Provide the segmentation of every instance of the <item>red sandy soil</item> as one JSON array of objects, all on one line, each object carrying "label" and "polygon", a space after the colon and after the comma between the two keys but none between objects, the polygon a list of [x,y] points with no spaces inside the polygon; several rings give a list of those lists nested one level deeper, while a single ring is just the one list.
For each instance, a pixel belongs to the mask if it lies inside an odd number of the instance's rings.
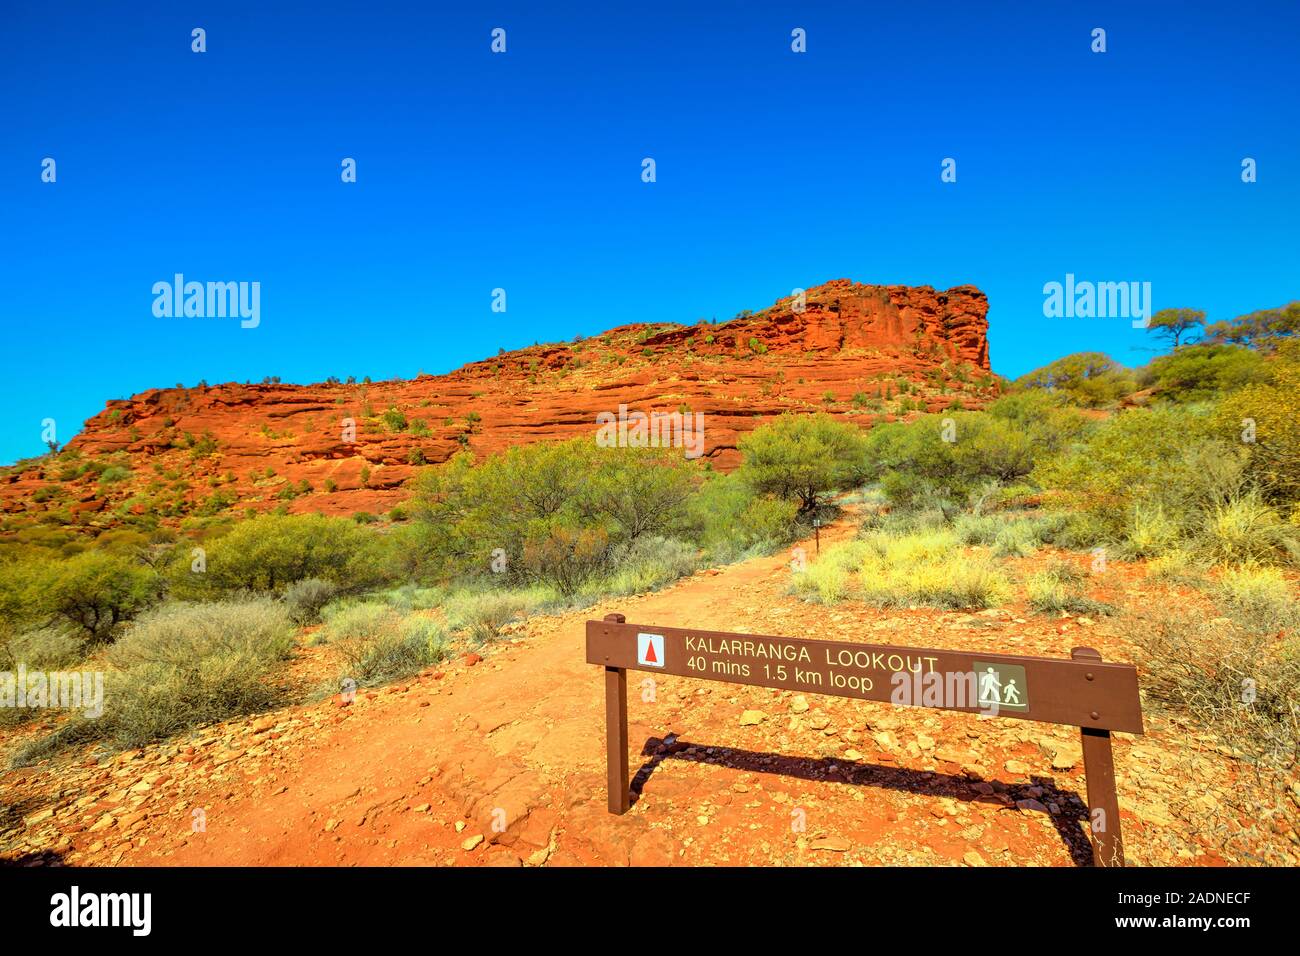
[{"label": "red sandy soil", "polygon": [[[987,299],[978,289],[861,285],[842,278],[807,291],[804,312],[788,296],[764,311],[715,325],[635,324],[576,342],[538,345],[465,366],[447,375],[361,384],[237,384],[155,389],[108,403],[67,446],[88,460],[112,461],[131,470],[129,478],[105,485],[94,475],[60,481],[66,463],[40,457],[0,470],[0,512],[18,520],[62,516],[68,525],[97,533],[138,515],[159,514],[172,525],[207,501],[206,514],[242,514],[245,509],[342,514],[386,512],[407,497],[404,486],[416,471],[412,451],[431,463],[443,462],[463,447],[481,455],[540,440],[594,437],[598,412],[688,412],[704,414],[703,459],[726,471],[739,463],[739,436],[784,412],[826,410],[864,426],[957,405],[977,409],[997,395],[997,380],[989,373]],[[392,407],[427,426],[427,433],[392,429],[381,417]],[[215,440],[215,451],[197,456],[190,440]],[[898,380],[909,382],[908,410],[898,401]],[[311,490],[292,499],[280,496],[304,482]],[[857,394],[882,400],[879,406],[854,405]],[[355,421],[355,436],[344,433],[344,418]]]},{"label": "red sandy soil", "polygon": [[[698,573],[662,591],[516,624],[509,637],[403,683],[360,693],[349,707],[333,699],[205,728],[189,737],[98,760],[86,753],[0,775],[12,823],[0,821],[2,858],[16,863],[114,865],[650,865],[751,864],[1086,865],[1090,856],[1083,826],[1085,786],[1077,730],[1017,720],[998,720],[667,676],[657,677],[653,703],[641,699],[646,673],[628,672],[635,803],[623,818],[606,812],[603,679],[599,668],[585,663],[584,622],[617,611],[636,623],[1067,657],[1073,645],[1093,645],[1108,659],[1132,659],[1106,619],[1050,618],[1011,608],[974,614],[923,609],[883,611],[852,603],[824,607],[788,596],[788,553]],[[1226,809],[1225,793],[1241,784],[1232,761],[1207,737],[1148,715],[1146,736],[1114,736],[1123,832],[1131,864],[1296,863],[1295,834],[1264,832]],[[1115,562],[1094,597],[1141,593],[1141,570]],[[845,520],[823,531],[822,546],[852,536]],[[207,826],[194,831],[199,808]]]}]

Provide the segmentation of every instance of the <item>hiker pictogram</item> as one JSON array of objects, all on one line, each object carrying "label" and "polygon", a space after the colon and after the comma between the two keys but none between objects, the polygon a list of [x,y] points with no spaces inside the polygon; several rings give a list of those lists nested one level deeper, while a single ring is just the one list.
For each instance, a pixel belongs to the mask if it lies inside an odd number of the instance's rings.
[{"label": "hiker pictogram", "polygon": [[973,666],[978,679],[978,702],[981,707],[989,708],[1010,709],[1021,711],[1028,709],[1028,689],[1024,668],[1016,665],[976,661]]}]

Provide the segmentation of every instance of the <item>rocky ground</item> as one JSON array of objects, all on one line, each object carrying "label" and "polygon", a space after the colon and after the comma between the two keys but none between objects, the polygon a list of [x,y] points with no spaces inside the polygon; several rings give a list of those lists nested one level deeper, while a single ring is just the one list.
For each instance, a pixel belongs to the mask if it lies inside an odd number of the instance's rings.
[{"label": "rocky ground", "polygon": [[[1050,618],[1013,607],[975,614],[917,609],[887,612],[850,603],[823,607],[788,596],[788,554],[698,573],[664,591],[519,623],[505,639],[399,684],[362,692],[346,707],[338,697],[209,727],[182,739],[114,755],[82,754],[0,774],[6,817],[0,819],[0,851],[8,863],[106,865],[845,865],[1085,865],[1091,860],[1083,826],[1085,785],[1077,730],[1016,720],[980,720],[966,715],[660,676],[646,701],[643,672],[628,673],[635,803],[623,818],[606,812],[602,681],[598,668],[584,663],[584,622],[618,610],[637,622],[917,646],[1067,656],[1074,645],[1093,645],[1108,659],[1133,660],[1110,619]],[[1146,736],[1114,735],[1125,850],[1131,864],[1297,864],[1295,833],[1267,831],[1225,799],[1251,786],[1249,775],[1208,736],[1148,713]],[[1098,598],[1141,588],[1141,570],[1116,564]],[[823,545],[853,533],[844,523],[823,533]],[[302,667],[321,649],[302,648]]]}]

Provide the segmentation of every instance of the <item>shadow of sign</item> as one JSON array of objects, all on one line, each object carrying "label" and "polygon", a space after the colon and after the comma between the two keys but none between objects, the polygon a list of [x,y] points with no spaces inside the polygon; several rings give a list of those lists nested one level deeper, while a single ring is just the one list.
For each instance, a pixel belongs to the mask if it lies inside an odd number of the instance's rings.
[{"label": "shadow of sign", "polygon": [[[1088,814],[1085,802],[1075,790],[1059,787],[1053,778],[1033,776],[1028,784],[1004,784],[962,774],[916,770],[861,761],[776,754],[690,741],[670,735],[668,739],[648,737],[639,754],[646,759],[631,778],[629,803],[634,805],[662,762],[670,760],[722,767],[745,772],[818,782],[836,782],[866,789],[888,790],[1010,809],[1019,801],[1033,798],[1045,804],[1057,803],[1060,813],[1046,814],[1076,866],[1094,866],[1092,847],[1086,826]],[[980,782],[1004,787],[989,795],[975,789]],[[1041,795],[1030,792],[1040,787]]]}]

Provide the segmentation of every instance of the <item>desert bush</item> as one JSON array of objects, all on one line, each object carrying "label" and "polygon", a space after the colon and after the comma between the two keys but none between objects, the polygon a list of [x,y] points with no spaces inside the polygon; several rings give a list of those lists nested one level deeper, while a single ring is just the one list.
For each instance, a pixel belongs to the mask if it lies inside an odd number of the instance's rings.
[{"label": "desert bush", "polygon": [[1073,531],[1086,526],[1090,536],[1102,541],[1122,541],[1131,555],[1151,555],[1175,545],[1202,524],[1208,511],[1242,490],[1245,452],[1213,437],[1213,424],[1205,408],[1164,406],[1123,411],[1090,431],[1086,439],[1036,465],[1032,478],[1046,492],[1050,504],[1082,514]]},{"label": "desert bush", "polygon": [[798,533],[798,502],[759,494],[738,474],[723,475],[714,473],[708,476],[688,505],[689,536],[700,543],[711,562],[723,562],[736,559],[740,555],[769,551],[791,541]]},{"label": "desert bush", "polygon": [[1040,513],[1022,516],[1008,522],[995,534],[993,542],[994,553],[1000,556],[1011,556],[1022,557],[1032,554],[1042,545],[1053,542],[1064,526],[1065,520],[1064,516],[1052,513]]},{"label": "desert bush", "polygon": [[1067,522],[1066,515],[1046,512],[1010,512],[1001,514],[960,514],[952,521],[952,529],[961,545],[986,545],[992,547],[996,555],[1022,557],[1033,553],[1042,545],[1055,542]]},{"label": "desert bush", "polygon": [[283,606],[269,598],[253,598],[198,604],[174,603],[163,605],[140,616],[109,651],[108,662],[116,668],[105,675],[104,713],[97,718],[73,717],[52,734],[25,747],[16,754],[13,762],[19,766],[82,742],[101,741],[116,749],[139,747],[190,728],[269,708],[281,698],[281,691],[271,680],[274,666],[290,652],[293,631]]},{"label": "desert bush", "polygon": [[1300,626],[1300,604],[1294,595],[1293,586],[1277,568],[1247,565],[1240,567],[1223,569],[1212,589],[1212,594],[1227,614],[1242,627],[1255,631],[1272,633]]},{"label": "desert bush", "polygon": [[109,663],[126,670],[142,666],[165,665],[184,673],[209,659],[236,656],[267,662],[284,659],[292,648],[292,627],[285,607],[269,597],[243,597],[203,603],[172,602],[161,606],[138,619],[108,653]]},{"label": "desert bush", "polygon": [[85,657],[86,643],[84,634],[64,624],[57,624],[24,631],[0,645],[0,669],[12,671],[21,663],[31,670],[57,670],[76,663]]},{"label": "desert bush", "polygon": [[317,641],[332,646],[347,665],[343,675],[363,684],[372,684],[412,674],[444,658],[447,652],[446,626],[432,616],[381,600],[344,599],[326,606],[322,613],[323,626],[316,636]]},{"label": "desert bush", "polygon": [[1006,517],[1001,515],[983,514],[960,514],[953,520],[952,529],[959,543],[966,546],[981,545],[991,545],[1006,525]]},{"label": "desert bush", "polygon": [[486,574],[498,549],[506,553],[505,578],[511,585],[545,581],[572,593],[603,569],[610,548],[643,536],[675,536],[688,526],[688,503],[700,475],[678,450],[653,448],[601,448],[586,440],[518,446],[479,462],[466,452],[417,477],[410,511],[417,526],[411,537],[431,574]]},{"label": "desert bush", "polygon": [[[0,643],[0,671],[15,672],[21,665],[28,671],[54,671],[65,670],[77,664],[85,655],[85,634],[61,624],[28,630]],[[0,727],[14,727],[44,714],[40,708],[4,706],[0,708]]]},{"label": "desert bush", "polygon": [[1035,457],[1055,453],[1084,436],[1091,427],[1090,420],[1062,396],[1046,390],[1031,388],[1011,392],[1000,397],[985,408],[987,415],[1010,423],[1027,434],[1035,450]]},{"label": "desert bush", "polygon": [[1250,385],[1227,397],[1218,408],[1217,421],[1223,434],[1231,440],[1244,442],[1249,450],[1247,473],[1255,479],[1271,502],[1293,505],[1300,503],[1300,341],[1291,341],[1282,345],[1266,366],[1269,381]]},{"label": "desert bush", "polygon": [[519,564],[530,580],[554,586],[563,596],[572,596],[607,570],[610,561],[611,543],[609,535],[604,528],[590,528],[574,529],[558,524],[547,528],[533,531],[525,540]]},{"label": "desert bush", "polygon": [[[1293,830],[1300,815],[1293,791],[1296,767],[1300,757],[1300,640],[1293,634],[1282,641],[1267,631],[1248,628],[1228,619],[1212,617],[1189,610],[1151,609],[1120,619],[1128,624],[1127,636],[1142,652],[1141,681],[1147,706],[1181,715],[1216,734],[1232,752],[1253,766],[1262,789],[1243,788],[1241,812],[1252,819],[1281,816]],[[1270,805],[1260,802],[1259,793],[1274,795]],[[1229,799],[1237,792],[1229,787]]]},{"label": "desert bush", "polygon": [[428,587],[413,583],[408,583],[376,595],[376,598],[405,611],[429,609],[439,607],[447,600],[448,592],[445,587]]},{"label": "desert bush", "polygon": [[862,563],[868,550],[865,545],[856,541],[830,547],[820,556],[801,570],[797,568],[791,590],[807,599],[829,604],[843,600],[853,591],[852,575]]},{"label": "desert bush", "polygon": [[408,426],[408,421],[405,413],[395,407],[391,407],[382,413],[381,417],[388,430],[392,432],[401,432],[406,430]]},{"label": "desert bush", "polygon": [[323,608],[339,594],[340,590],[339,586],[333,582],[317,578],[305,578],[288,585],[281,593],[281,597],[288,611],[290,619],[299,626],[312,625],[320,622],[320,614]]},{"label": "desert bush", "polygon": [[1015,483],[1031,472],[1038,451],[1031,433],[1007,417],[999,417],[980,412],[954,412],[945,416],[923,415],[913,421],[889,423],[872,428],[866,443],[869,476],[879,481],[889,500],[905,507],[936,506],[952,514],[964,509],[968,500],[992,482]]},{"label": "desert bush", "polygon": [[414,674],[446,658],[448,650],[444,628],[430,617],[404,614],[392,608],[381,605],[358,605],[369,612],[341,615],[330,622],[331,643],[339,653],[345,664],[341,677],[350,678],[362,685],[374,685]]},{"label": "desert bush", "polygon": [[864,597],[870,603],[887,607],[904,607],[912,604],[952,609],[988,608],[1005,603],[1010,593],[1009,581],[987,557],[958,552],[940,560],[925,562],[905,571],[895,566],[879,561],[865,565],[859,571]]},{"label": "desert bush", "polygon": [[359,599],[345,598],[330,603],[323,607],[321,614],[323,626],[315,635],[316,642],[332,643],[354,637],[365,639],[372,637],[398,612],[385,602]]},{"label": "desert bush", "polygon": [[1147,576],[1153,580],[1177,584],[1196,585],[1203,583],[1206,566],[1193,552],[1181,549],[1169,550],[1146,563]]},{"label": "desert bush", "polygon": [[1178,520],[1169,514],[1159,502],[1149,503],[1139,503],[1134,506],[1128,524],[1125,529],[1120,550],[1123,555],[1129,558],[1153,557],[1175,548],[1181,540],[1184,529]]}]

